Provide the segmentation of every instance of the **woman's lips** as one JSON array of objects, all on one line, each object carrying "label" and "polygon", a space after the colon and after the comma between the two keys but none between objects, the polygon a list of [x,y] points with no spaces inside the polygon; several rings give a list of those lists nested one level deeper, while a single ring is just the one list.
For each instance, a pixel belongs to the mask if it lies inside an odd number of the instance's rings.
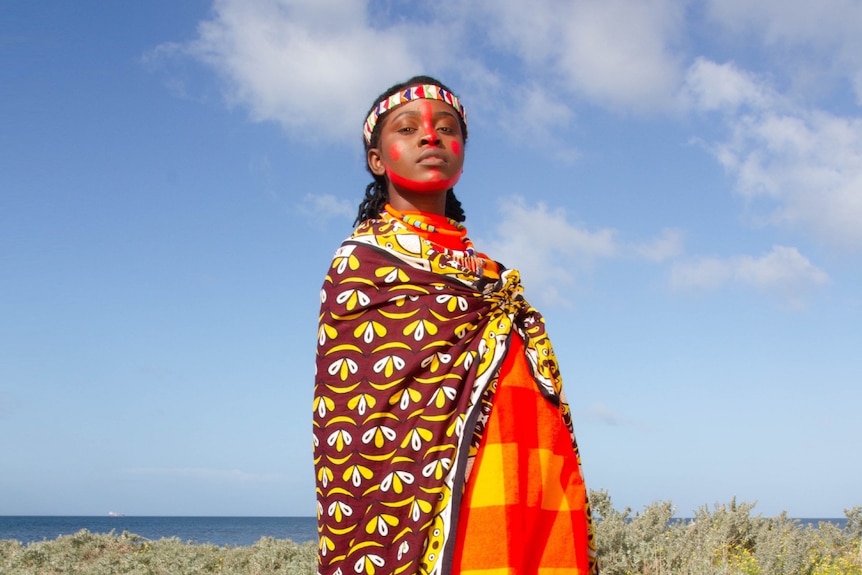
[{"label": "woman's lips", "polygon": [[427,151],[422,153],[418,158],[417,163],[424,165],[431,165],[435,166],[447,164],[447,159],[443,155],[436,151],[432,150]]}]

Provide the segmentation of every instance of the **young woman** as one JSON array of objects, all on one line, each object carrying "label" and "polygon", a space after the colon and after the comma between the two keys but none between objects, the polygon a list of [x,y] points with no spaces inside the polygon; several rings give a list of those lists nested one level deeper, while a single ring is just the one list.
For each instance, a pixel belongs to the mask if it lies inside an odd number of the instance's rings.
[{"label": "young woman", "polygon": [[322,288],[314,403],[314,458],[317,481],[320,575],[468,574],[584,574],[597,572],[590,514],[568,407],[563,396],[558,366],[540,314],[523,299],[518,273],[475,251],[463,225],[464,213],[452,190],[463,170],[467,125],[463,105],[450,89],[431,77],[418,76],[385,91],[370,110],[364,126],[367,166],[374,180],[366,190],[354,232],[337,251]]}]

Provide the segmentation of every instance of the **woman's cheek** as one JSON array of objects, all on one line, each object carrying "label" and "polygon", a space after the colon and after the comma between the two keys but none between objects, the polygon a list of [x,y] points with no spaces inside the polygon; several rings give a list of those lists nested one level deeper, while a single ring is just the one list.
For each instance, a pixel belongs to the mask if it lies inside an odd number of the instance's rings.
[{"label": "woman's cheek", "polygon": [[454,140],[451,144],[451,149],[454,154],[458,156],[462,155],[462,148],[461,143],[456,140]]},{"label": "woman's cheek", "polygon": [[402,152],[401,144],[396,143],[391,145],[388,150],[389,155],[392,160],[397,162],[401,158]]}]

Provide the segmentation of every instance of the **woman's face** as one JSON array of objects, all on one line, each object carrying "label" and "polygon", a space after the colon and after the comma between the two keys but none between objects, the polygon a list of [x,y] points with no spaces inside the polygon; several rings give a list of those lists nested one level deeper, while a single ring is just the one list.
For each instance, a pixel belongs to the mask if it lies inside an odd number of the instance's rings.
[{"label": "woman's face", "polygon": [[430,194],[444,193],[456,184],[463,170],[464,156],[464,141],[458,114],[450,105],[442,101],[430,99],[418,99],[399,106],[391,111],[380,127],[379,147],[370,149],[367,156],[370,169],[376,175],[385,175],[389,181],[390,193],[407,193]]}]

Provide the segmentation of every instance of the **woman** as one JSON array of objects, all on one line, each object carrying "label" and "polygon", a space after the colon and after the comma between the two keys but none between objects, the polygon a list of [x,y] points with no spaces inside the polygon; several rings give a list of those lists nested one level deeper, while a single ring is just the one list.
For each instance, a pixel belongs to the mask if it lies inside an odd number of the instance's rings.
[{"label": "woman", "polygon": [[385,91],[370,110],[364,128],[367,167],[374,178],[359,209],[358,227],[337,251],[322,288],[314,409],[314,450],[318,505],[320,574],[531,573],[579,574],[597,572],[589,510],[568,408],[564,399],[557,364],[540,315],[523,298],[517,273],[476,252],[463,227],[464,215],[453,189],[462,172],[467,134],[466,115],[459,99],[436,79],[420,75]]}]

